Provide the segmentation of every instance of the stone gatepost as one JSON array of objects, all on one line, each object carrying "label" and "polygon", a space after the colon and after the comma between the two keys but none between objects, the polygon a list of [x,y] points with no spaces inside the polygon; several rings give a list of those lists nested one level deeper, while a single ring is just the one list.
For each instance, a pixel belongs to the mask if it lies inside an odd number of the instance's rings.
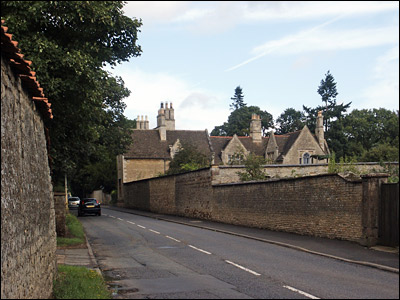
[{"label": "stone gatepost", "polygon": [[65,193],[61,192],[54,192],[54,205],[55,209],[56,227],[56,232],[58,237],[65,237],[66,233],[66,221],[67,207],[65,201]]},{"label": "stone gatepost", "polygon": [[370,247],[375,245],[378,243],[379,235],[378,236],[379,228],[380,207],[381,197],[381,187],[382,183],[387,183],[388,178],[390,174],[384,173],[374,173],[372,174],[362,175],[362,217],[363,237],[360,242],[362,245]]}]

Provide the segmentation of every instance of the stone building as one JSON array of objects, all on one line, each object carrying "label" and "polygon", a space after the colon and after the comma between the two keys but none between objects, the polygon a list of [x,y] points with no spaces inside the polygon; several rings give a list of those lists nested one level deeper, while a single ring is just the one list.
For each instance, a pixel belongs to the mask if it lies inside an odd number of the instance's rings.
[{"label": "stone building", "polygon": [[147,117],[143,117],[137,119],[137,129],[132,131],[132,144],[128,151],[122,155],[117,156],[118,186],[118,199],[121,199],[123,192],[123,184],[129,182],[154,177],[164,173],[168,170],[169,164],[182,145],[186,143],[195,147],[202,153],[211,158],[211,144],[207,130],[175,130],[174,108],[172,104],[165,103],[161,103],[157,117],[157,127],[154,129],[149,129],[149,122]]},{"label": "stone building", "polygon": [[251,153],[264,157],[272,164],[297,165],[307,165],[328,162],[323,157],[330,153],[324,137],[322,112],[318,114],[315,136],[306,125],[302,130],[282,135],[275,135],[272,131],[268,137],[263,137],[261,131],[261,117],[253,113],[250,123],[250,136],[209,136],[207,130],[200,131],[188,130],[175,130],[174,109],[172,105],[161,103],[157,117],[157,127],[149,130],[149,122],[147,117],[137,117],[137,129],[132,131],[133,143],[126,153],[117,157],[118,180],[118,198],[121,199],[123,192],[123,183],[149,178],[163,174],[168,170],[169,164],[182,144],[188,143],[194,146],[201,152],[209,157],[212,165],[225,165],[240,164],[244,162],[237,157],[241,155],[243,159]]},{"label": "stone building", "polygon": [[251,153],[265,158],[271,164],[298,165],[304,165],[322,163],[328,162],[327,158],[323,158],[330,154],[329,149],[324,137],[322,112],[318,112],[315,136],[305,125],[302,130],[281,135],[275,135],[272,130],[268,137],[262,137],[261,130],[261,118],[257,115],[253,113],[250,125],[250,136],[240,136],[234,135],[233,137],[219,136],[212,136],[210,137],[215,156],[215,164],[221,164],[225,165],[232,164],[240,164],[241,160],[238,153],[244,158]]},{"label": "stone building", "polygon": [[30,298],[34,299],[51,298],[53,289],[53,282],[57,274],[55,215],[53,197],[53,189],[51,181],[48,154],[49,139],[45,122],[49,122],[53,117],[49,102],[36,79],[35,74],[30,68],[31,62],[24,59],[11,34],[7,33],[8,29],[4,26],[2,19],[1,34],[1,210],[1,298],[22,299]]}]

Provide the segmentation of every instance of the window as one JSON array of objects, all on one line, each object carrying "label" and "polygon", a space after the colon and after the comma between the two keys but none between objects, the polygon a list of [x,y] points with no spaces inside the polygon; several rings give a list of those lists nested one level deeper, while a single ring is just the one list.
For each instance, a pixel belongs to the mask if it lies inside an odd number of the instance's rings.
[{"label": "window", "polygon": [[303,164],[310,164],[311,162],[310,158],[310,154],[309,153],[305,153],[303,156]]}]

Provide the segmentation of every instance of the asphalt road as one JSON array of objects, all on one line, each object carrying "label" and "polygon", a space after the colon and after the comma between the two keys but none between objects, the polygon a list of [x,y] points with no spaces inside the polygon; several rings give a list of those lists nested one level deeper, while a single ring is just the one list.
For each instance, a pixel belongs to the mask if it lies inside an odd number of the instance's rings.
[{"label": "asphalt road", "polygon": [[399,299],[399,274],[384,271],[359,265],[352,264],[250,239],[193,227],[102,208],[102,216],[86,216],[80,218],[101,270],[115,291],[114,298],[147,299],[156,299],[232,298],[241,299],[254,298],[315,299],[319,298],[388,299]]}]

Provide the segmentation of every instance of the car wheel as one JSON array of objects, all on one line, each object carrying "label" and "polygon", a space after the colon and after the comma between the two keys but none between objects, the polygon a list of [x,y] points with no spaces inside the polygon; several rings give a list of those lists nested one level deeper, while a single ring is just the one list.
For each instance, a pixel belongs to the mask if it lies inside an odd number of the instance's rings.
[{"label": "car wheel", "polygon": [[101,210],[98,214],[98,216],[101,216]]}]

